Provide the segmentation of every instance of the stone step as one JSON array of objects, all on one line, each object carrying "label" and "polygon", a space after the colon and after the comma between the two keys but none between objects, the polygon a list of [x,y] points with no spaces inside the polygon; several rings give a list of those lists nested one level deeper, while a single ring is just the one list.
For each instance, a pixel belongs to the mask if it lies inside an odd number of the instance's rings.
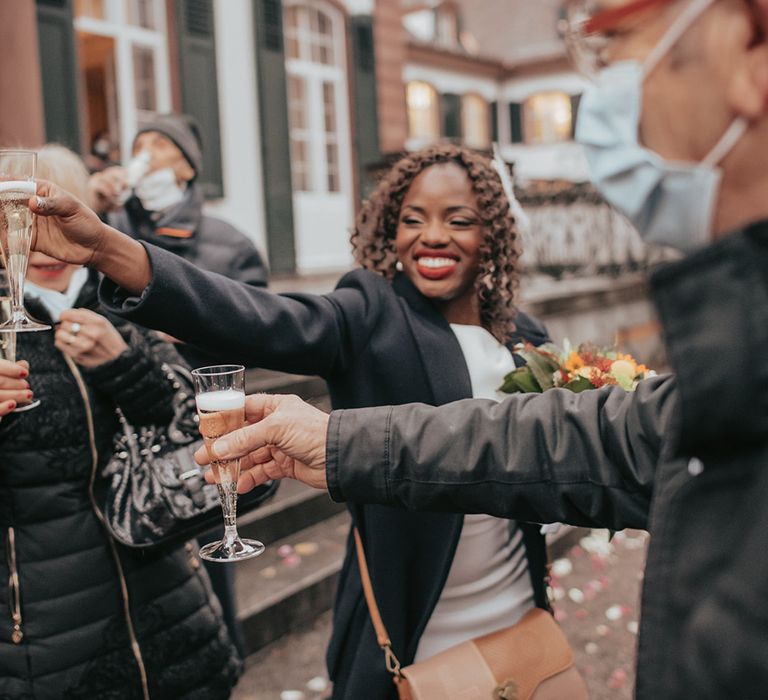
[{"label": "stone step", "polygon": [[242,536],[259,540],[267,545],[316,524],[345,510],[345,506],[331,500],[327,493],[304,485],[291,479],[285,479],[280,485],[274,498],[263,506],[238,518],[238,530]]},{"label": "stone step", "polygon": [[252,653],[294,629],[313,620],[332,605],[338,576],[343,562],[350,520],[349,514],[345,511],[272,543],[262,556],[237,565],[235,583],[238,614],[242,624],[248,654]]}]

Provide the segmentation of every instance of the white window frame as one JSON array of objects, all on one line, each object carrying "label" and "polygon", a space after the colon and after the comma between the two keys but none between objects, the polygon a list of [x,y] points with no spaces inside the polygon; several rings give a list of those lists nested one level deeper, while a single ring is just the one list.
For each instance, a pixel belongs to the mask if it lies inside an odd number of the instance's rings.
[{"label": "white window frame", "polygon": [[[285,58],[287,74],[303,78],[305,82],[306,114],[308,121],[302,133],[309,136],[310,180],[313,189],[299,191],[308,194],[343,195],[351,187],[350,155],[344,133],[349,131],[347,97],[347,78],[345,48],[346,34],[343,15],[339,9],[320,0],[286,0],[284,8],[303,5],[323,12],[332,21],[334,65],[327,65],[300,58]],[[339,187],[338,191],[329,191],[326,146],[328,142],[326,137],[323,90],[323,82],[332,82],[335,87],[336,138]]]},{"label": "white window frame", "polygon": [[128,8],[125,0],[104,0],[105,18],[77,17],[74,22],[74,30],[111,38],[115,41],[115,64],[119,128],[122,160],[130,159],[132,142],[136,133],[141,117],[136,105],[133,56],[132,50],[134,46],[150,48],[154,51],[155,87],[158,113],[169,112],[172,108],[170,73],[168,54],[167,25],[164,0],[154,0],[154,30],[128,24]]}]

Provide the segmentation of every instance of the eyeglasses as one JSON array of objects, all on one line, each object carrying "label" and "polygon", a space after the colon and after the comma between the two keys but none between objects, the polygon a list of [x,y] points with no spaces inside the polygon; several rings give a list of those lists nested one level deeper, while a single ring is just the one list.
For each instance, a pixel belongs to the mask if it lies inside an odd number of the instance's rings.
[{"label": "eyeglasses", "polygon": [[622,5],[606,9],[604,3],[597,0],[570,0],[566,3],[565,14],[559,25],[569,55],[576,68],[587,76],[593,76],[607,66],[607,49],[613,35],[632,20],[639,20],[645,14],[671,4],[677,0],[633,0]]},{"label": "eyeglasses", "polygon": [[[566,0],[565,15],[559,26],[570,58],[577,70],[591,78],[608,65],[608,47],[611,41],[616,35],[635,27],[653,11],[658,11],[678,0],[633,0],[617,7],[606,8],[603,0]],[[757,10],[760,3],[753,0],[745,0],[746,4],[755,15],[755,25],[756,39],[763,40],[766,34],[765,15]],[[693,5],[687,9],[695,10]]]}]

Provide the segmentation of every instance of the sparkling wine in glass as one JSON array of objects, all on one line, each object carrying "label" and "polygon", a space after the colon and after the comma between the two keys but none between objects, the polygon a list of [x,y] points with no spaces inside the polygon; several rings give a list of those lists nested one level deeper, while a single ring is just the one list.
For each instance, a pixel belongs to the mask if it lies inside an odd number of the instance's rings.
[{"label": "sparkling wine in glass", "polygon": [[49,330],[50,326],[39,323],[29,318],[23,306],[24,285],[31,245],[33,216],[28,206],[29,198],[36,193],[35,175],[37,155],[34,151],[0,150],[0,255],[7,274],[11,299],[11,317],[0,326],[0,333]]},{"label": "sparkling wine in glass", "polygon": [[239,538],[236,526],[237,486],[240,470],[240,459],[220,460],[215,458],[210,448],[215,440],[243,426],[245,421],[244,367],[240,365],[220,365],[196,369],[192,372],[195,382],[196,402],[199,419],[199,428],[207,448],[215,480],[219,491],[225,524],[223,540],[204,545],[200,550],[200,557],[209,561],[228,562],[245,560],[262,554],[265,548],[260,541]]},{"label": "sparkling wine in glass", "polygon": [[[9,332],[0,333],[0,359],[6,360],[14,364],[17,360],[16,351],[17,334],[13,331]],[[12,303],[10,296],[0,296],[0,321],[7,321],[11,316]],[[27,411],[40,405],[40,399],[35,399],[23,403],[17,402],[17,406],[13,412],[16,413]],[[2,293],[2,281],[0,278],[0,293]]]}]

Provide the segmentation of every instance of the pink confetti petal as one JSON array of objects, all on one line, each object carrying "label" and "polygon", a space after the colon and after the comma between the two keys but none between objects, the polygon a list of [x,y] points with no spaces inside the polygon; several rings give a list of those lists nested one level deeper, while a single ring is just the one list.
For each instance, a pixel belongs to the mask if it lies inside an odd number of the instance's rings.
[{"label": "pink confetti petal", "polygon": [[627,672],[623,669],[620,668],[613,671],[608,681],[608,686],[612,689],[618,689],[622,687],[626,682],[627,678]]},{"label": "pink confetti petal", "polygon": [[582,608],[582,609],[577,610],[574,614],[577,619],[584,619],[589,616],[588,615],[588,611],[587,610]]},{"label": "pink confetti petal", "polygon": [[293,552],[293,546],[286,544],[281,546],[277,549],[277,553],[281,558],[285,558],[290,556]]},{"label": "pink confetti petal", "polygon": [[582,557],[584,555],[584,551],[579,545],[575,545],[571,548],[570,552],[570,556],[571,555],[578,558],[578,557]]},{"label": "pink confetti petal", "polygon": [[283,560],[283,564],[289,568],[294,568],[298,567],[301,563],[301,557],[295,554],[290,554],[292,555],[286,556]]},{"label": "pink confetti petal", "polygon": [[568,617],[567,613],[563,610],[559,608],[556,608],[554,614],[555,619],[557,622],[561,622],[567,619]]},{"label": "pink confetti petal", "polygon": [[598,636],[603,637],[608,636],[611,632],[610,628],[607,625],[601,624],[596,626],[595,630]]}]

